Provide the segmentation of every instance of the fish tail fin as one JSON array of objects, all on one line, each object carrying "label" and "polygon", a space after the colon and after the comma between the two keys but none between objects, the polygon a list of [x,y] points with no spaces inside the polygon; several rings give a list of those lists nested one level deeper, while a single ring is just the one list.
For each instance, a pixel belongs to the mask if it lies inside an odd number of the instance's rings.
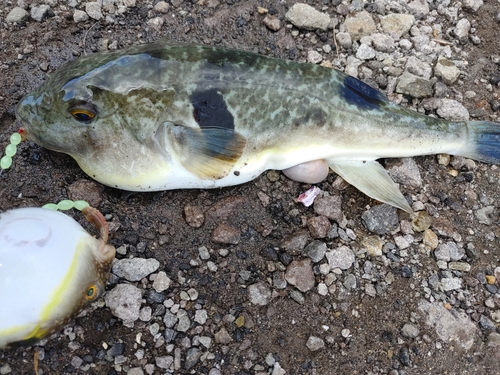
[{"label": "fish tail fin", "polygon": [[498,123],[483,121],[472,121],[467,123],[469,135],[467,143],[460,155],[466,157],[483,162],[494,164],[500,164],[500,124]]}]

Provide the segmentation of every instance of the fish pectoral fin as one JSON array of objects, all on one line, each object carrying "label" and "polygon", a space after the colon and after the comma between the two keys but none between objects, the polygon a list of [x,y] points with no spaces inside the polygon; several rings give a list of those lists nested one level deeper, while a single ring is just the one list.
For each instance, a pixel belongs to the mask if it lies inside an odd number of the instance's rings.
[{"label": "fish pectoral fin", "polygon": [[246,139],[236,132],[231,129],[215,128],[208,127],[197,129],[184,126],[170,124],[166,130],[166,137],[175,154],[182,166],[195,175],[203,179],[209,179],[218,180],[228,175],[242,154],[246,143]]},{"label": "fish pectoral fin", "polygon": [[329,167],[346,181],[367,195],[372,198],[396,207],[409,213],[413,212],[407,201],[382,165],[376,161],[360,161],[355,160],[351,161],[341,161],[329,162]]}]

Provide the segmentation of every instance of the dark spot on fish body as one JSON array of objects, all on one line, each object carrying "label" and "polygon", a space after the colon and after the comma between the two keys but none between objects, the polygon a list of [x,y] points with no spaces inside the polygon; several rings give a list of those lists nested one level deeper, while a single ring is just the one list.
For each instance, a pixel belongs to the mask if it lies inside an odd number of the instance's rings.
[{"label": "dark spot on fish body", "polygon": [[216,89],[212,88],[207,90],[200,91],[196,91],[190,96],[190,100],[193,106],[193,115],[195,120],[201,128],[217,128],[234,130],[234,118],[228,109],[223,97],[221,93]]},{"label": "dark spot on fish body", "polygon": [[240,171],[234,171],[234,175],[236,176],[240,176]]},{"label": "dark spot on fish body", "polygon": [[327,114],[326,113],[323,109],[319,108],[313,108],[311,109],[306,111],[306,113],[304,117],[304,123],[312,123],[316,125],[324,124],[326,121]]},{"label": "dark spot on fish body", "polygon": [[343,84],[340,87],[340,93],[341,95],[347,103],[357,106],[361,109],[374,110],[380,109],[388,100],[382,93],[361,81],[351,76],[345,76]]},{"label": "dark spot on fish body", "polygon": [[208,63],[222,67],[227,63],[236,64],[243,64],[249,66],[256,66],[263,61],[263,56],[254,53],[229,49],[222,49],[208,48],[203,51],[203,56]]},{"label": "dark spot on fish body", "polygon": [[205,73],[207,74],[203,74],[202,78],[206,81],[215,81],[219,79],[220,79],[220,74],[212,73]]},{"label": "dark spot on fish body", "polygon": [[241,64],[245,64],[249,66],[253,66],[266,59],[255,53],[223,48],[217,48],[205,46],[180,45],[171,45],[158,43],[156,47],[142,52],[145,52],[152,57],[164,60],[176,60],[180,62],[195,63],[203,61],[219,68],[224,68],[228,65]]}]

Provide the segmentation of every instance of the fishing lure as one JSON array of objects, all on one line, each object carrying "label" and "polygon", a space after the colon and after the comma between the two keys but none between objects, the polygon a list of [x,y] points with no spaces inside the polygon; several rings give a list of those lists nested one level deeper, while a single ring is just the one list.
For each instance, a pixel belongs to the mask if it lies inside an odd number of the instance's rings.
[{"label": "fishing lure", "polygon": [[[14,209],[0,214],[0,349],[22,345],[29,345],[57,331],[70,321],[82,308],[102,295],[116,249],[107,243],[108,237],[108,226],[100,212],[79,201],[72,204],[80,208],[88,221],[92,223],[99,229],[100,236],[99,240],[93,237],[71,217],[48,208],[24,208]],[[68,200],[49,207],[66,209],[71,205]]]}]

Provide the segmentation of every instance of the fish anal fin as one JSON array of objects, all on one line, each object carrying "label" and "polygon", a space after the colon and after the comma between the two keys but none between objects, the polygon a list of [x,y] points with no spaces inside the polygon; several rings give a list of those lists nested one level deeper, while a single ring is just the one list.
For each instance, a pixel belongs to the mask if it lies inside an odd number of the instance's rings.
[{"label": "fish anal fin", "polygon": [[166,127],[163,132],[163,136],[167,138],[165,142],[158,142],[165,147],[170,146],[171,150],[165,150],[167,154],[178,159],[182,166],[201,179],[217,180],[223,178],[228,175],[242,154],[246,143],[245,138],[231,129],[206,127],[201,129],[192,128],[169,123],[164,125]]},{"label": "fish anal fin", "polygon": [[348,161],[334,161],[329,162],[330,168],[350,184],[354,186],[362,192],[372,198],[391,205],[409,213],[413,212],[407,201],[382,165],[376,161],[370,161],[350,160]]}]

